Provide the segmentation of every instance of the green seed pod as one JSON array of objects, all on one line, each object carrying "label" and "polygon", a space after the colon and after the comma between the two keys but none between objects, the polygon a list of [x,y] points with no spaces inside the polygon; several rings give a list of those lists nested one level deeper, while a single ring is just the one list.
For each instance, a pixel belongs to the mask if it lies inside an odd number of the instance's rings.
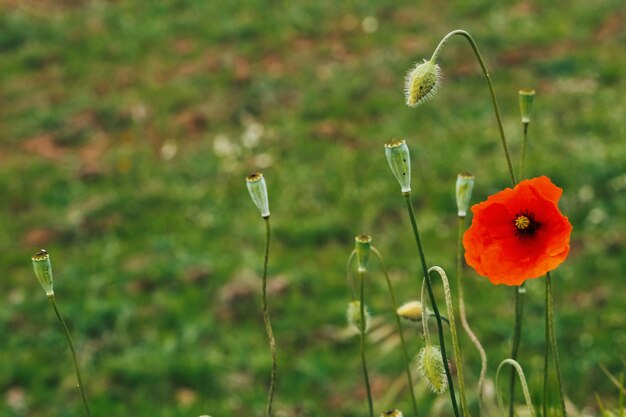
[{"label": "green seed pod", "polygon": [[366,272],[370,254],[372,237],[369,235],[362,234],[355,237],[355,250],[357,259],[358,269],[359,273]]},{"label": "green seed pod", "polygon": [[416,64],[414,68],[409,71],[405,79],[405,100],[407,105],[411,107],[416,107],[429,99],[435,94],[441,83],[441,71],[439,66],[433,62],[425,60],[421,63]]},{"label": "green seed pod", "polygon": [[521,120],[523,124],[528,124],[530,121],[530,114],[532,110],[533,103],[535,94],[535,90],[529,89],[523,89],[519,91],[519,104],[521,116]]},{"label": "green seed pod", "polygon": [[[361,305],[359,301],[355,300],[348,304],[347,313],[347,320],[349,325],[353,328],[360,334],[361,332]],[[364,308],[365,328],[365,333],[367,333],[369,329],[370,323],[370,315],[367,307],[365,304]]]},{"label": "green seed pod", "polygon": [[267,189],[264,177],[261,173],[254,173],[246,177],[247,188],[254,203],[260,211],[263,218],[266,218],[270,216]]},{"label": "green seed pod", "polygon": [[397,409],[394,409],[387,411],[380,414],[380,417],[403,417],[403,415],[401,411]]},{"label": "green seed pod", "polygon": [[458,211],[458,217],[464,218],[466,215],[469,206],[474,185],[474,175],[467,173],[461,173],[457,175],[456,188],[456,200]]},{"label": "green seed pod", "polygon": [[438,346],[428,345],[420,350],[417,360],[417,367],[420,374],[426,381],[428,386],[434,393],[439,394],[444,393],[447,389],[447,378],[440,349]]},{"label": "green seed pod", "polygon": [[36,254],[31,257],[34,269],[35,274],[40,283],[44,289],[48,297],[52,296],[54,295],[53,286],[53,278],[50,259],[49,255],[45,249],[40,249]]},{"label": "green seed pod", "polygon": [[411,167],[409,150],[405,140],[401,139],[392,139],[385,144],[385,152],[387,160],[392,172],[401,186],[402,194],[410,194],[411,190],[410,179],[411,173]]}]

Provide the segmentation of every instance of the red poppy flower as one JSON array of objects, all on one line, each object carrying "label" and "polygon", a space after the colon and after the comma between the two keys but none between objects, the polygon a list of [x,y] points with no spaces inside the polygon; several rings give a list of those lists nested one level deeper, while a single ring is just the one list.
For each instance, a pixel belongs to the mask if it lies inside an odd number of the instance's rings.
[{"label": "red poppy flower", "polygon": [[491,196],[487,200],[472,207],[473,217],[471,226],[464,235],[465,259],[479,274],[488,278],[494,284],[519,285],[527,279],[541,276],[554,269],[565,260],[569,252],[569,244],[572,227],[567,218],[559,210],[557,204],[563,190],[554,185],[548,177],[541,177],[522,181],[512,189],[508,188]]}]

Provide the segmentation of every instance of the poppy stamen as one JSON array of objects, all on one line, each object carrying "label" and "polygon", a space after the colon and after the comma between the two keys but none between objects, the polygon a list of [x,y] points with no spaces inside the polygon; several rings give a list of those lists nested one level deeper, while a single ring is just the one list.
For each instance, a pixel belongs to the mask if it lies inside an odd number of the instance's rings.
[{"label": "poppy stamen", "polygon": [[516,216],[513,222],[516,229],[515,232],[516,236],[521,237],[525,237],[532,236],[540,226],[539,222],[535,221],[534,215],[530,214],[526,212],[522,212]]}]

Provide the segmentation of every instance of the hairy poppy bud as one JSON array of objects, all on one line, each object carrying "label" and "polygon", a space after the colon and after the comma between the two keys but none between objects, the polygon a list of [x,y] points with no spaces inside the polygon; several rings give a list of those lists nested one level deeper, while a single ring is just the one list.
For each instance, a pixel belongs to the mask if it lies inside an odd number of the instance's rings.
[{"label": "hairy poppy bud", "polygon": [[357,260],[358,267],[358,271],[362,273],[366,271],[370,253],[372,237],[370,235],[366,235],[362,234],[355,237],[355,249]]},{"label": "hairy poppy bud", "polygon": [[40,249],[36,254],[31,257],[34,269],[35,274],[45,291],[47,296],[49,297],[54,295],[53,286],[53,279],[50,260],[49,255],[45,249]]},{"label": "hairy poppy bud", "polygon": [[410,182],[411,170],[410,156],[408,147],[405,140],[401,139],[392,139],[385,144],[385,152],[387,160],[392,172],[400,184],[401,188],[403,194],[410,194],[411,190]]},{"label": "hairy poppy bud", "polygon": [[[347,320],[349,325],[353,328],[359,333],[362,331],[361,326],[361,306],[360,302],[355,300],[348,304],[347,313]],[[370,320],[370,315],[367,307],[365,304],[364,309],[364,315],[365,321],[364,332],[365,334],[369,330]]]},{"label": "hairy poppy bud", "polygon": [[429,388],[436,394],[440,394],[446,391],[447,387],[447,378],[440,349],[438,346],[428,345],[420,350],[417,360],[417,367],[420,374],[426,381]]},{"label": "hairy poppy bud", "polygon": [[469,206],[473,189],[474,183],[474,175],[467,173],[461,173],[457,175],[456,188],[456,200],[458,211],[458,217],[462,218],[466,216],[466,213]]},{"label": "hairy poppy bud", "polygon": [[432,61],[425,60],[421,63],[416,64],[414,68],[409,71],[405,79],[405,96],[406,104],[411,107],[416,107],[432,97],[436,92],[441,82],[441,71],[439,66]]},{"label": "hairy poppy bud", "polygon": [[254,203],[260,211],[263,218],[268,218],[270,215],[267,190],[265,180],[261,173],[254,173],[246,177],[247,188]]},{"label": "hairy poppy bud", "polygon": [[523,89],[519,91],[519,103],[521,116],[521,120],[523,124],[528,124],[530,121],[530,114],[532,110],[532,107],[535,94],[535,90],[529,89]]}]

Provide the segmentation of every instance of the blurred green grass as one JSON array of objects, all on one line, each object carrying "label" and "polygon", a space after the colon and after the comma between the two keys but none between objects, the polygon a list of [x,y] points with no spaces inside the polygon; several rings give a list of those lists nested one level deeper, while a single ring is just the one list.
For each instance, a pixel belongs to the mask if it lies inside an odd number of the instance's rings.
[{"label": "blurred green grass", "polygon": [[[530,136],[528,174],[549,176],[564,189],[562,209],[574,225],[570,258],[554,275],[558,341],[567,393],[577,407],[593,412],[595,391],[610,404],[617,394],[598,364],[620,373],[626,341],[624,306],[626,200],[624,68],[626,64],[626,14],[622,2],[454,1],[435,6],[410,2],[268,2],[253,0],[233,2],[124,0],[119,2],[85,1],[0,3],[0,251],[2,307],[0,311],[0,416],[82,415],[66,344],[30,266],[29,256],[42,245],[52,254],[59,305],[74,333],[84,369],[86,387],[96,415],[180,416],[261,415],[271,362],[259,312],[258,282],[263,244],[263,227],[245,189],[243,176],[260,168],[268,180],[274,235],[270,266],[273,287],[271,305],[279,351],[278,409],[282,415],[305,416],[324,413],[352,417],[366,410],[355,340],[342,338],[346,303],[345,264],[355,234],[370,233],[392,269],[398,291],[416,298],[418,268],[402,200],[383,157],[382,143],[394,136],[406,137],[413,154],[415,201],[430,263],[453,269],[455,241],[454,181],[458,170],[476,174],[475,202],[509,184],[486,88],[470,51],[462,38],[449,43],[441,57],[445,85],[434,99],[416,111],[403,106],[402,77],[414,62],[429,56],[441,37],[454,28],[466,28],[475,37],[492,73],[513,155],[519,156],[518,88],[534,87],[538,92]],[[468,272],[467,299],[471,323],[488,349],[491,373],[508,352],[513,317],[511,289],[492,285]],[[529,281],[521,359],[531,383],[540,391],[543,341],[543,282]],[[399,350],[384,353],[370,345],[377,409],[410,408],[406,392],[387,404],[381,401],[403,369]],[[374,266],[369,293],[372,312],[390,322],[383,277]],[[470,387],[478,372],[477,356],[464,339]],[[417,332],[409,336],[414,352],[420,347]],[[423,393],[422,410],[432,405],[433,397]]]}]

